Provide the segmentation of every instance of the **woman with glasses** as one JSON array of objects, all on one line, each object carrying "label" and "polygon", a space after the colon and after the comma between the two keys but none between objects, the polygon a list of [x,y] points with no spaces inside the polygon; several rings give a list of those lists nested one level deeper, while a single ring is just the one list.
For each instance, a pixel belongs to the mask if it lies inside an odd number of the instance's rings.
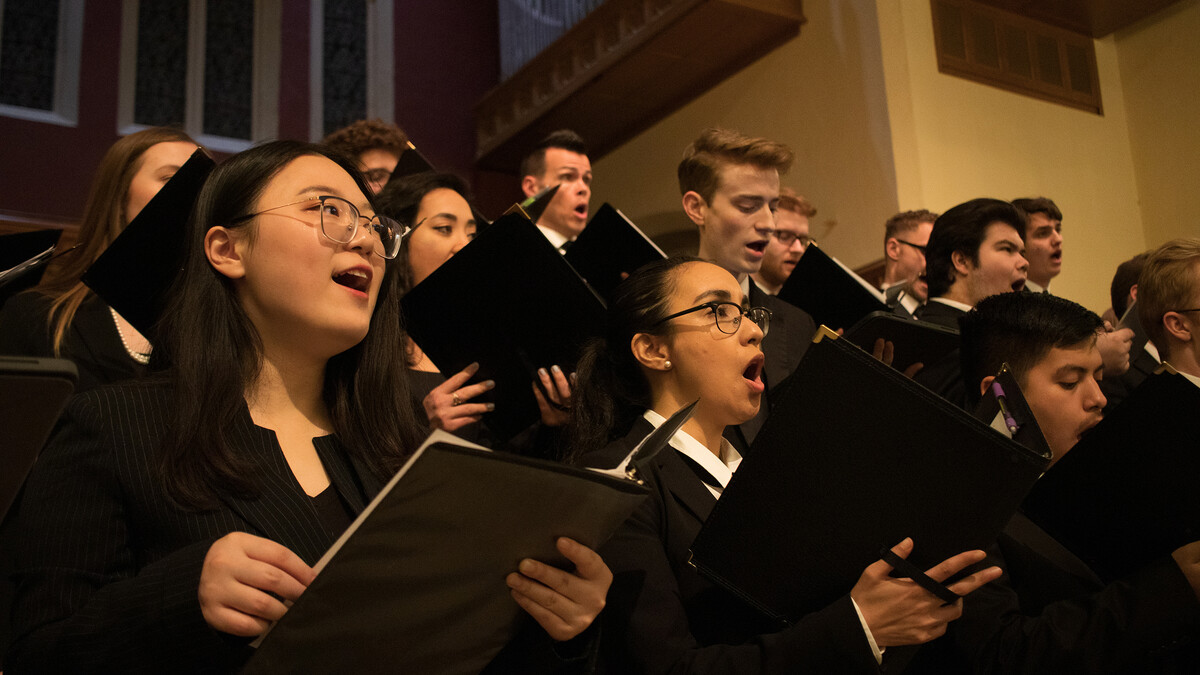
[{"label": "woman with glasses", "polygon": [[40,288],[12,297],[0,315],[0,354],[66,358],[74,362],[79,373],[77,392],[144,374],[151,349],[149,341],[82,283],[82,275],[198,147],[186,133],[173,128],[155,127],[126,135],[109,148],[96,171],[80,225],[77,244],[52,268]]},{"label": "woman with glasses", "polygon": [[[313,565],[418,444],[423,434],[410,406],[405,364],[393,356],[403,337],[397,300],[399,279],[386,268],[399,249],[403,227],[375,214],[365,185],[352,162],[318,146],[281,140],[238,154],[218,167],[205,184],[193,213],[186,266],[163,324],[160,348],[172,366],[162,375],[77,396],[28,479],[20,512],[14,642],[5,666],[13,672],[221,672],[237,670],[251,654],[248,644],[313,581]],[[569,639],[584,629],[599,611],[611,576],[596,553],[564,538],[559,548],[577,567],[571,574],[537,563],[506,579],[515,598],[555,639]]]},{"label": "woman with glasses", "polygon": [[[705,580],[688,562],[690,546],[742,458],[723,436],[726,428],[752,418],[763,401],[761,340],[771,325],[769,311],[747,307],[739,284],[725,269],[696,259],[673,258],[645,266],[621,284],[608,307],[608,336],[590,345],[579,362],[574,414],[568,432],[573,448],[587,452],[580,462],[597,467],[614,467],[656,426],[683,406],[699,400],[691,418],[641,472],[652,494],[600,551],[615,574],[602,629],[602,653],[610,672],[703,673],[878,672],[886,647],[926,642],[941,634],[961,612],[961,604],[947,607],[910,581],[889,578],[890,567],[880,561],[866,568],[850,594],[782,631],[729,593]],[[929,572],[939,581],[985,556],[980,550],[950,558]],[[993,567],[949,586],[963,595],[1000,574]],[[909,539],[892,549],[903,558],[913,549]]]},{"label": "woman with glasses", "polygon": [[[475,238],[477,223],[469,202],[471,198],[467,183],[454,174],[429,172],[398,178],[388,183],[377,197],[378,210],[403,223],[411,223],[413,229],[402,245],[397,261],[398,274],[404,292],[422,281]],[[467,384],[477,369],[472,367],[446,378],[412,340],[407,340],[406,352],[418,405],[432,427],[445,429],[487,444],[487,439],[477,424],[493,404],[472,402],[473,398],[490,390],[491,381]],[[557,365],[539,370],[542,387],[533,387],[541,413],[541,426],[518,436],[522,454],[551,455],[556,441],[553,433],[543,433],[546,427],[559,427],[567,422],[571,391],[567,377]],[[542,393],[543,388],[549,396],[549,401]]]}]

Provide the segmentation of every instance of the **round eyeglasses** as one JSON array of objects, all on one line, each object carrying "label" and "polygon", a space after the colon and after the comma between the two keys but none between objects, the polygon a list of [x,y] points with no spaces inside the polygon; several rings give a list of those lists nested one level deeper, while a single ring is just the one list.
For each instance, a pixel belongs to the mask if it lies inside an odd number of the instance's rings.
[{"label": "round eyeglasses", "polygon": [[672,319],[692,313],[705,310],[710,311],[718,330],[726,334],[735,334],[739,329],[743,316],[747,317],[759,327],[764,337],[768,333],[771,314],[770,310],[763,307],[744,308],[736,303],[725,301],[710,301],[665,317],[654,325],[659,325]]},{"label": "round eyeglasses", "polygon": [[316,212],[317,222],[312,224],[319,224],[322,234],[327,238],[337,243],[346,244],[354,240],[362,221],[366,220],[365,227],[376,235],[373,247],[374,253],[386,259],[394,259],[399,252],[403,238],[412,229],[391,218],[377,214],[371,217],[363,216],[355,205],[344,198],[328,195],[318,195],[253,213],[228,221],[232,225],[274,211],[299,204],[310,204],[303,209],[304,213]]}]

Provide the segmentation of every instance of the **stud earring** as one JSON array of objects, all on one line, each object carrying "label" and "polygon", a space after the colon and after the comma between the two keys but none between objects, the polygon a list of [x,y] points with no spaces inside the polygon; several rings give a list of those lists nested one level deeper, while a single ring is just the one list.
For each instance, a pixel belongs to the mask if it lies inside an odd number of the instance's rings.
[{"label": "stud earring", "polygon": [[667,370],[671,369],[673,364],[670,360],[666,360],[665,362],[664,360],[664,366]]}]

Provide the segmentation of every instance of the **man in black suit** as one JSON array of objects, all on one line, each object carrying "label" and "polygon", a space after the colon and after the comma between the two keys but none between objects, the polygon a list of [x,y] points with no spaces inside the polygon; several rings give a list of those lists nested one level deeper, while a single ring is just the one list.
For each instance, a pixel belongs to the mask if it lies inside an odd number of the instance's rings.
[{"label": "man in black suit", "polygon": [[[935,222],[926,250],[926,273],[930,300],[915,314],[918,319],[958,331],[958,320],[980,301],[989,296],[1023,289],[1028,264],[1024,256],[1021,235],[1024,225],[1023,215],[1010,203],[994,199],[979,198],[960,204],[943,213]],[[958,405],[965,405],[967,398],[959,364],[959,355],[956,350],[937,363],[927,365],[913,379]]]},{"label": "man in black suit", "polygon": [[[1025,217],[1025,227],[1020,231],[1025,247],[1025,256],[1029,263],[1025,291],[1049,293],[1048,287],[1053,278],[1061,274],[1063,257],[1062,212],[1053,200],[1043,197],[1013,199],[1013,205],[1020,209]],[[1110,324],[1098,339],[1098,347],[1104,360],[1106,378],[1115,378],[1125,373],[1130,366],[1130,351],[1134,332],[1125,327],[1114,329]]]},{"label": "man in black suit", "polygon": [[1137,309],[1141,323],[1154,346],[1165,361],[1196,385],[1200,387],[1200,238],[1184,238],[1168,242],[1150,254],[1139,278]]},{"label": "man in black suit", "polygon": [[1119,265],[1114,275],[1110,288],[1111,310],[1112,314],[1111,323],[1120,323],[1121,328],[1128,328],[1132,333],[1129,356],[1130,367],[1125,373],[1118,375],[1107,373],[1100,385],[1108,402],[1105,408],[1105,414],[1109,414],[1135,389],[1160,366],[1161,358],[1141,323],[1136,310],[1130,311],[1135,305],[1138,291],[1138,279],[1149,255],[1148,251],[1139,254]]},{"label": "man in black suit", "polygon": [[[965,598],[963,618],[950,629],[950,638],[977,672],[1010,673],[1041,672],[1193,672],[1200,626],[1200,542],[1187,545],[1125,578],[1105,585],[1086,564],[1019,512],[989,551],[993,563],[1005,570],[1005,576]],[[1045,294],[1016,293],[986,298],[961,320],[963,370],[978,398],[1005,362],[1009,365],[1057,461],[1078,441],[1080,435],[1100,421],[1104,398],[1097,383],[1104,368],[1095,340],[1103,325],[1098,316],[1073,302]],[[954,656],[943,642],[942,658]],[[947,671],[943,662],[933,670]]]},{"label": "man in black suit", "polygon": [[887,303],[900,316],[910,319],[927,300],[928,291],[925,279],[925,253],[933,225],[939,215],[924,209],[897,213],[885,222],[885,268],[880,290],[885,292]]},{"label": "man in black suit", "polygon": [[551,133],[535,146],[521,162],[521,189],[526,198],[531,197],[547,187],[558,185],[559,189],[538,219],[536,225],[552,244],[563,253],[587,225],[591,192],[592,170],[584,140],[574,131],[563,129]]},{"label": "man in black suit", "polygon": [[[770,330],[762,344],[765,360],[763,378],[768,393],[794,371],[816,331],[812,318],[805,312],[765,292],[751,280],[750,275],[758,272],[775,225],[774,215],[780,199],[780,175],[790,168],[794,155],[786,145],[763,138],[753,138],[731,130],[708,128],[687,148],[677,170],[684,211],[699,229],[700,241],[698,255],[725,268],[738,280],[749,305],[767,307],[772,313]],[[742,450],[747,449],[768,415],[769,405],[762,405],[757,416],[737,427],[733,441]]]}]

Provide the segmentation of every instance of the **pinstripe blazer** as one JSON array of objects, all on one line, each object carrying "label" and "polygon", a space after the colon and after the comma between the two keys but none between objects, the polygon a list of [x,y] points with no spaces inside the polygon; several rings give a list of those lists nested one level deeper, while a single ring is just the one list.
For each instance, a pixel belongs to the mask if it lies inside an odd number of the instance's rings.
[{"label": "pinstripe blazer", "polygon": [[[243,531],[277,541],[312,565],[334,541],[288,467],[273,432],[253,425],[245,408],[230,428],[233,445],[258,462],[260,496],[251,500],[222,495],[220,508],[199,513],[173,507],[157,475],[159,444],[170,420],[171,388],[163,382],[137,382],[90,391],[75,398],[30,475],[19,512],[14,641],[4,666],[8,672],[220,672],[234,670],[249,656],[247,641],[216,632],[204,622],[196,593],[204,558],[212,542],[233,531]],[[347,453],[333,436],[313,440],[334,488],[356,514],[383,485],[379,478]]]}]

